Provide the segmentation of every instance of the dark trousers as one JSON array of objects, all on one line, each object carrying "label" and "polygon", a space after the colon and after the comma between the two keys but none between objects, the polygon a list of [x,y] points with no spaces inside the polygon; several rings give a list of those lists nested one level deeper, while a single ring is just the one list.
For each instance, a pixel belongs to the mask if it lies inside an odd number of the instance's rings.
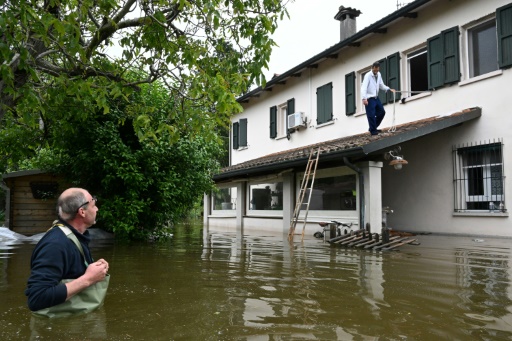
[{"label": "dark trousers", "polygon": [[385,115],[385,111],[381,102],[379,98],[372,98],[374,97],[368,99],[368,105],[365,106],[366,110],[366,113],[369,125],[369,130],[371,134],[377,134],[377,129],[383,120]]}]

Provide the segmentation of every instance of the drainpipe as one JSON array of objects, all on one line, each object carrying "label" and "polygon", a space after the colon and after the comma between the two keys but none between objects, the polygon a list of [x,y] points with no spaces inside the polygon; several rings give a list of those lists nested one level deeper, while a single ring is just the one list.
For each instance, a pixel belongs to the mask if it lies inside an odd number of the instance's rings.
[{"label": "drainpipe", "polygon": [[355,165],[350,162],[347,157],[343,157],[343,160],[346,166],[347,166],[356,172],[359,176],[359,195],[360,201],[359,199],[360,204],[359,225],[359,229],[363,229],[365,228],[364,224],[365,214],[365,208],[364,187],[364,175],[361,169],[359,168]]}]

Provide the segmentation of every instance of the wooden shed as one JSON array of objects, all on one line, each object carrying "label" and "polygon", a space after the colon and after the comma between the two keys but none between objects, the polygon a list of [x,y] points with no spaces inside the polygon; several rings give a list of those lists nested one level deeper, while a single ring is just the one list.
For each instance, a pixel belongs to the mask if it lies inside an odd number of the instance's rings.
[{"label": "wooden shed", "polygon": [[52,222],[56,217],[56,205],[58,196],[66,187],[62,178],[39,170],[28,170],[3,174],[2,178],[6,186],[1,186],[6,189],[6,210],[5,225],[15,232],[26,235],[31,235],[44,232],[50,227]]}]

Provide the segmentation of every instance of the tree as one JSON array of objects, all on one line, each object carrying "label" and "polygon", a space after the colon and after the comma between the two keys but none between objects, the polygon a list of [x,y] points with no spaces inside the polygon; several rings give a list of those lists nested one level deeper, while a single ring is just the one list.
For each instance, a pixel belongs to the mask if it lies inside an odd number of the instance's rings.
[{"label": "tree", "polygon": [[[215,116],[219,123],[226,124],[228,116],[241,110],[235,97],[246,91],[252,82],[263,83],[262,69],[267,66],[273,42],[269,35],[275,31],[278,20],[286,14],[284,0],[53,0],[0,0],[0,126],[7,126],[6,120],[33,128],[48,120],[54,110],[73,102],[67,114],[86,119],[100,107],[104,114],[110,111],[109,98],[128,96],[143,84],[161,80],[174,100],[178,109],[185,107],[196,112],[190,114],[192,127],[199,129],[205,112]],[[136,128],[151,127],[153,108],[136,111]],[[160,130],[145,129],[142,138],[158,135],[164,130],[178,132],[172,125],[165,129],[159,124]],[[131,72],[134,68],[142,71],[137,78],[133,78]]]},{"label": "tree", "polygon": [[198,134],[184,124],[180,129],[180,134],[177,139],[171,138],[168,130],[162,130],[160,139],[147,139],[140,141],[136,134],[129,112],[133,109],[133,103],[139,105],[150,105],[160,108],[152,114],[158,119],[174,118],[169,124],[181,126],[182,119],[179,113],[173,113],[175,106],[172,99],[167,98],[165,87],[157,82],[150,85],[142,85],[140,91],[130,96],[129,101],[120,98],[109,101],[109,114],[105,115],[101,112],[91,116],[87,121],[71,117],[66,120],[57,120],[52,124],[51,135],[52,147],[48,150],[39,150],[38,157],[32,159],[32,166],[63,175],[71,182],[78,186],[83,186],[99,198],[98,226],[114,232],[118,237],[132,239],[144,238],[153,233],[157,233],[185,216],[202,197],[204,193],[213,189],[212,175],[219,167],[217,160],[221,150],[221,144],[216,138],[213,121],[204,121],[204,133]]}]

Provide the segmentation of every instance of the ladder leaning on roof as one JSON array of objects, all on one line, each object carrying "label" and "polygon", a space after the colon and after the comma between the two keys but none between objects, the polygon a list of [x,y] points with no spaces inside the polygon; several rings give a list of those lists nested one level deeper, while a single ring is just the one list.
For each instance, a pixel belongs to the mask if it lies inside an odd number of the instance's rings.
[{"label": "ladder leaning on roof", "polygon": [[[299,216],[301,209],[304,204],[306,208],[302,233],[302,241],[304,236],[312,193],[319,157],[321,150],[320,146],[318,149],[311,149],[305,172],[302,180],[299,194],[297,198],[296,204],[292,218],[290,224],[289,236],[289,240],[293,240],[295,229]],[[306,195],[306,190],[309,190],[307,201],[307,203],[304,203],[304,199]],[[309,184],[310,180],[312,182]]]}]

